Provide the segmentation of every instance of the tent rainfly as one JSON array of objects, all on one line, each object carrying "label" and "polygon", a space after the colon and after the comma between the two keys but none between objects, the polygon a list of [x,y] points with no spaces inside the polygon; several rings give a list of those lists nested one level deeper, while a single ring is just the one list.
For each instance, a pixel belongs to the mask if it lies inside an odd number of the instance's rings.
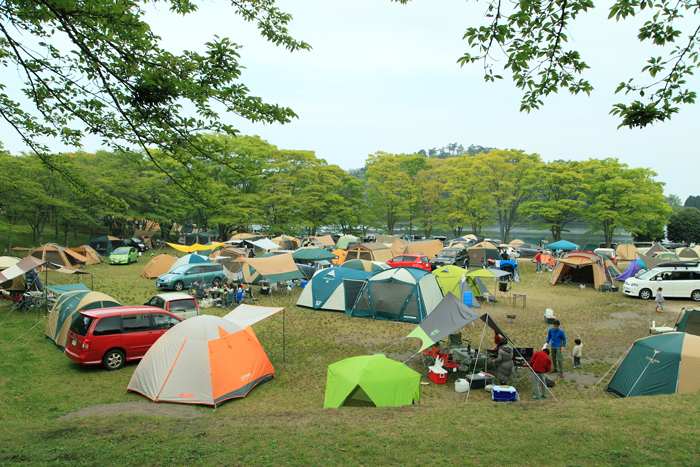
[{"label": "tent rainfly", "polygon": [[467,272],[467,270],[457,266],[449,265],[437,268],[431,273],[436,276],[439,285],[445,295],[449,292],[459,296],[460,294],[460,283],[464,280],[464,276]]},{"label": "tent rainfly", "polygon": [[345,261],[350,261],[356,259],[360,259],[370,261],[386,262],[394,256],[391,249],[386,245],[379,243],[364,243],[355,246],[347,250]]},{"label": "tent rainfly", "polygon": [[152,258],[146,265],[139,275],[147,279],[154,279],[163,274],[167,273],[168,271],[177,260],[178,259],[167,254],[161,254]]},{"label": "tent rainfly", "polygon": [[676,328],[677,332],[685,332],[693,335],[700,336],[700,310],[694,309],[686,309],[684,308],[677,321]]},{"label": "tent rainfly", "polygon": [[572,251],[567,254],[558,260],[558,263],[551,276],[550,285],[554,285],[558,282],[565,281],[572,283],[592,284],[597,290],[606,282],[612,283],[612,279],[606,267],[603,258],[593,253]]},{"label": "tent rainfly", "polygon": [[101,236],[95,237],[89,240],[88,245],[91,247],[101,255],[106,256],[110,255],[115,249],[120,247],[123,243],[121,239],[116,237],[104,235],[105,236]]},{"label": "tent rainfly", "polygon": [[479,315],[468,307],[453,294],[449,291],[428,317],[406,336],[408,338],[418,338],[423,342],[419,351],[424,350],[475,320],[479,319]]},{"label": "tent rainfly", "polygon": [[621,243],[616,247],[615,254],[623,260],[628,260],[630,261],[635,259],[638,255],[637,249],[634,244],[628,243]]},{"label": "tent rainfly", "polygon": [[366,271],[347,268],[328,268],[317,272],[304,288],[296,304],[298,306],[316,309],[345,312],[346,306],[346,297],[344,284],[344,280],[364,281],[372,274]]},{"label": "tent rainfly", "polygon": [[64,247],[51,243],[32,248],[28,254],[28,256],[32,256],[38,259],[46,261],[64,267],[73,267],[83,265],[88,261],[83,255]]},{"label": "tent rainfly", "polygon": [[67,339],[67,332],[76,314],[80,311],[118,306],[121,306],[115,299],[103,293],[99,292],[78,290],[78,291],[63,293],[58,299],[54,305],[47,321],[45,332],[46,337],[61,349],[65,348]]},{"label": "tent rainfly", "polygon": [[243,271],[245,282],[251,284],[258,283],[263,278],[272,283],[296,279],[301,279],[304,277],[297,267],[291,254],[274,255],[269,257],[259,258],[241,258],[236,261],[244,261]]},{"label": "tent rainfly", "polygon": [[103,262],[103,258],[98,252],[88,245],[81,245],[83,246],[69,248],[69,250],[73,251],[81,255],[86,258],[85,264],[88,265],[99,264]]}]

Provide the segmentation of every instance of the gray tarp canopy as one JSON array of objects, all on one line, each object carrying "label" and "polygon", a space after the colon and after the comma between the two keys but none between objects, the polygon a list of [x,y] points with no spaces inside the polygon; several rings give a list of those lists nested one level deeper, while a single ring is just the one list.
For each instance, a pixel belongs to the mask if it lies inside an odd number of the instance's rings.
[{"label": "gray tarp canopy", "polygon": [[413,337],[421,339],[422,345],[419,351],[422,351],[452,333],[460,329],[466,325],[478,319],[479,315],[469,308],[449,291],[440,302],[433,310],[407,337]]}]

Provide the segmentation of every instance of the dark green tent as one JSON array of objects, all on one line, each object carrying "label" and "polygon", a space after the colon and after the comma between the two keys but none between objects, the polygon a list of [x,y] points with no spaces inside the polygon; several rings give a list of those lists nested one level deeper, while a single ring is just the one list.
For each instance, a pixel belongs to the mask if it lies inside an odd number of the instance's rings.
[{"label": "dark green tent", "polygon": [[637,340],[631,348],[610,381],[605,390],[619,397],[628,397],[640,395],[646,395],[669,394],[696,391],[700,389],[700,337],[680,332],[674,332],[647,337]]},{"label": "dark green tent", "polygon": [[684,309],[682,314],[679,317],[676,328],[678,332],[685,332],[691,334],[700,336],[700,310],[692,309]]},{"label": "dark green tent", "polygon": [[338,408],[344,406],[384,407],[394,407],[412,404],[420,400],[420,374],[409,368],[405,364],[389,359],[382,353],[369,356],[357,356],[340,361],[328,366],[327,380],[324,404],[324,408]]}]

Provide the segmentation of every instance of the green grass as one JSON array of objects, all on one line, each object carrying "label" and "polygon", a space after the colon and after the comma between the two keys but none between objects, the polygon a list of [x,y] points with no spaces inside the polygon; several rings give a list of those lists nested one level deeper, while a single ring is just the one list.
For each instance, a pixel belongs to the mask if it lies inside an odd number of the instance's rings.
[{"label": "green grass", "polygon": [[[62,420],[58,418],[88,405],[147,400],[125,390],[136,364],[115,372],[76,365],[43,337],[43,317],[0,309],[0,422],[0,465],[482,465],[697,465],[700,397],[699,393],[617,399],[591,387],[636,339],[647,336],[647,303],[615,293],[603,293],[566,285],[548,286],[545,275],[536,275],[532,264],[522,262],[522,281],[512,291],[527,294],[527,307],[514,309],[503,299],[487,308],[515,342],[522,346],[541,348],[548,328],[542,319],[545,308],[552,307],[569,339],[568,357],[577,333],[584,340],[583,376],[572,376],[557,383],[554,392],[559,401],[531,401],[529,377],[516,384],[523,402],[494,404],[485,391],[473,391],[465,405],[465,394],[455,393],[453,384],[421,386],[421,403],[410,407],[322,409],[327,365],[345,358],[385,350],[387,356],[406,363],[428,377],[417,356],[418,339],[402,340],[413,325],[353,318],[341,314],[294,307],[301,289],[260,297],[259,304],[286,306],[286,349],[282,345],[282,317],[281,313],[253,326],[276,371],[276,378],[252,390],[246,398],[227,402],[216,409],[197,407],[203,418],[185,419],[132,415],[78,417]],[[157,291],[153,283],[138,276],[147,256],[130,266],[87,266],[95,276],[95,289],[110,294],[125,304],[141,304]],[[685,301],[668,300],[665,321],[671,325]],[[475,345],[481,339],[483,328],[479,325],[461,330]],[[49,273],[49,282],[62,283],[76,280]],[[506,323],[506,314],[517,314],[516,324]],[[492,346],[493,333],[488,331],[483,345]],[[203,312],[222,315],[226,312],[215,308]],[[573,364],[566,358],[566,370]]]}]

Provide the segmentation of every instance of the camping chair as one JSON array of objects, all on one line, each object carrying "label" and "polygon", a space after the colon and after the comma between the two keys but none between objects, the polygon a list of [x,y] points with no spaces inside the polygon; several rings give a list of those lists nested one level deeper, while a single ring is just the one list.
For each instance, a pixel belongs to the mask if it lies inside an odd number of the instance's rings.
[{"label": "camping chair", "polygon": [[244,289],[236,289],[235,294],[234,301],[234,305],[239,305],[243,303],[245,298],[245,293]]}]

